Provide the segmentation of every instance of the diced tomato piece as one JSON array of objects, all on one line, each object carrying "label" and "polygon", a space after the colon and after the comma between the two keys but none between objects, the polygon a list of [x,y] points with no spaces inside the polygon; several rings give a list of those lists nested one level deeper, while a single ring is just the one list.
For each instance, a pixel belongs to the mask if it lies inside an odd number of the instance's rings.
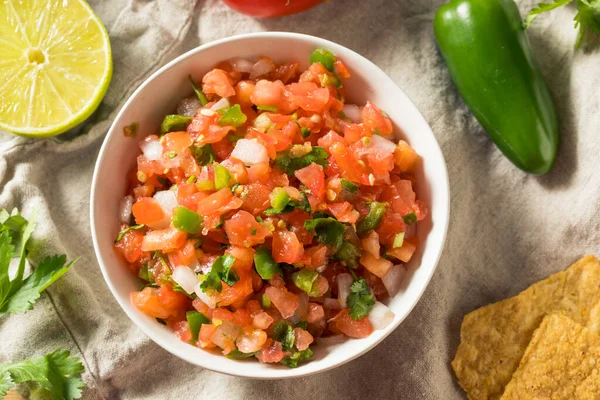
[{"label": "diced tomato piece", "polygon": [[392,268],[393,264],[392,262],[384,258],[378,258],[371,254],[364,252],[360,259],[360,262],[365,268],[378,277],[383,278],[389,271]]},{"label": "diced tomato piece", "polygon": [[205,348],[211,348],[216,347],[216,344],[212,342],[211,338],[216,330],[217,326],[210,324],[202,324],[200,329],[198,341],[197,343],[198,347]]},{"label": "diced tomato piece", "polygon": [[305,249],[303,257],[301,262],[309,269],[313,270],[326,264],[327,258],[327,246],[321,244],[316,246],[310,247]]},{"label": "diced tomato piece", "polygon": [[273,304],[281,314],[282,318],[287,318],[291,317],[295,313],[299,306],[299,296],[295,294],[288,291],[285,287],[280,287],[270,286],[266,288],[265,293]]},{"label": "diced tomato piece", "polygon": [[211,316],[211,319],[219,321],[232,321],[234,320],[234,316],[232,312],[224,308],[219,308],[214,309]]},{"label": "diced tomato piece", "polygon": [[326,135],[318,139],[318,145],[328,150],[334,143],[339,142],[343,143],[344,142],[344,138],[331,129]]},{"label": "diced tomato piece", "polygon": [[246,353],[252,353],[260,350],[266,342],[268,338],[267,334],[263,330],[257,329],[247,329],[237,338],[236,343],[237,347],[241,352]]},{"label": "diced tomato piece", "polygon": [[408,263],[412,257],[416,249],[418,243],[418,239],[416,238],[405,239],[401,247],[388,250],[387,254],[400,260],[406,263]]},{"label": "diced tomato piece", "polygon": [[272,254],[275,261],[278,262],[293,263],[299,261],[302,257],[304,249],[302,244],[299,241],[295,233],[288,231],[275,231],[273,235]]},{"label": "diced tomato piece", "polygon": [[334,143],[330,149],[330,152],[339,168],[340,173],[347,179],[359,184],[370,185],[369,178],[369,172],[365,164],[358,162],[350,152],[345,144],[341,143]]},{"label": "diced tomato piece", "polygon": [[221,292],[217,294],[216,299],[220,307],[225,307],[235,303],[246,298],[253,293],[252,278],[250,274],[246,273],[239,273],[239,279],[233,286],[229,286],[223,282],[222,285],[223,287]]},{"label": "diced tomato piece", "polygon": [[191,136],[185,131],[178,131],[165,134],[162,139],[164,142],[164,146],[170,151],[177,153],[181,152],[186,149],[190,147],[193,143]]},{"label": "diced tomato piece", "polygon": [[291,102],[297,107],[304,109],[304,110],[319,113],[323,112],[329,101],[330,94],[328,89],[324,88],[319,88],[314,82],[303,82],[301,83],[293,83],[287,86],[287,90],[290,95]]},{"label": "diced tomato piece", "polygon": [[368,253],[377,259],[379,259],[381,255],[380,254],[380,241],[378,233],[375,231],[371,231],[368,235],[361,240],[363,249]]},{"label": "diced tomato piece", "polygon": [[184,294],[173,291],[171,285],[164,285],[159,288],[146,287],[141,292],[131,292],[131,298],[132,304],[140,310],[151,317],[165,319],[179,315],[185,312],[189,299]]},{"label": "diced tomato piece", "polygon": [[374,330],[368,318],[367,317],[357,320],[352,319],[349,314],[349,309],[344,309],[329,322],[330,328],[339,331],[352,338],[364,338],[369,336]]},{"label": "diced tomato piece", "polygon": [[244,310],[246,309],[239,308],[233,312],[233,322],[237,325],[243,327],[251,325],[252,319],[249,312],[250,311]]},{"label": "diced tomato piece", "polygon": [[298,350],[301,351],[307,349],[314,340],[313,336],[307,331],[303,329],[299,328],[295,328],[294,331],[295,340],[294,343]]},{"label": "diced tomato piece", "polygon": [[255,251],[253,248],[230,246],[225,252],[225,254],[228,254],[234,257],[236,261],[234,263],[233,268],[238,274],[244,272],[248,272],[252,270],[253,262],[253,258]]},{"label": "diced tomato piece", "polygon": [[391,248],[393,245],[396,235],[406,230],[406,225],[403,219],[401,214],[395,213],[389,208],[384,215],[379,226],[375,230],[378,234],[380,243],[384,244],[386,247]]},{"label": "diced tomato piece", "polygon": [[347,68],[344,63],[340,60],[339,59],[334,62],[334,70],[337,76],[344,78],[350,78],[350,74]]},{"label": "diced tomato piece", "polygon": [[252,325],[257,328],[262,329],[267,329],[271,324],[274,320],[268,313],[264,312],[261,311],[253,316],[252,319]]},{"label": "diced tomato piece", "polygon": [[243,198],[243,204],[241,208],[249,212],[254,215],[259,215],[270,206],[270,197],[271,189],[265,185],[255,182],[244,187],[245,196]]},{"label": "diced tomato piece", "polygon": [[282,102],[285,86],[281,81],[277,81],[259,80],[256,84],[253,92],[250,98],[251,102],[256,105],[264,105],[276,107],[280,107]]},{"label": "diced tomato piece", "polygon": [[309,309],[308,313],[307,322],[310,324],[319,324],[325,321],[325,313],[323,308],[320,304],[316,303],[309,303]]},{"label": "diced tomato piece", "polygon": [[388,135],[392,133],[393,129],[391,120],[382,113],[373,103],[367,102],[362,111],[362,119],[366,127],[373,131],[377,129],[381,135]]},{"label": "diced tomato piece", "polygon": [[263,346],[257,355],[258,361],[265,363],[277,363],[281,361],[285,357],[285,353],[283,352],[281,342],[269,338]]},{"label": "diced tomato piece", "polygon": [[400,172],[406,173],[407,172],[412,172],[418,162],[419,158],[418,154],[415,151],[406,141],[400,140],[396,149],[394,153],[394,157],[395,165],[399,168]]},{"label": "diced tomato piece", "polygon": [[268,233],[268,229],[264,226],[257,222],[254,216],[246,211],[239,211],[229,219],[224,222],[224,229],[232,245],[243,247],[249,247],[263,243],[265,238]]},{"label": "diced tomato piece", "polygon": [[196,240],[187,240],[183,248],[173,253],[169,254],[168,258],[170,263],[172,267],[183,266],[188,266],[197,260],[195,249]]},{"label": "diced tomato piece", "polygon": [[325,176],[324,171],[322,166],[317,164],[313,162],[309,166],[295,171],[295,175],[304,185],[308,187],[312,194],[320,198],[320,199],[324,199],[325,195]]},{"label": "diced tomato piece", "polygon": [[177,337],[184,342],[189,343],[192,337],[192,335],[187,321],[176,321],[178,322],[168,324],[169,328],[171,328],[174,332]]},{"label": "diced tomato piece", "polygon": [[234,350],[235,350],[236,346],[235,342],[241,331],[240,327],[233,323],[229,321],[225,321],[216,327],[214,332],[211,336],[210,340],[223,350],[223,354],[227,354]]},{"label": "diced tomato piece", "polygon": [[155,223],[161,222],[166,216],[162,208],[158,202],[154,198],[148,197],[144,197],[139,199],[133,204],[132,208],[132,212],[135,218],[137,224],[151,225]]},{"label": "diced tomato piece", "polygon": [[221,140],[213,143],[212,144],[212,149],[215,156],[216,160],[224,160],[228,158],[231,154],[234,148],[232,143],[229,139],[225,138]]},{"label": "diced tomato piece", "polygon": [[187,236],[187,234],[173,227],[162,230],[156,230],[148,232],[143,239],[142,246],[142,251],[151,251],[160,250],[164,252],[170,252],[178,249],[184,246]]},{"label": "diced tomato piece", "polygon": [[284,64],[278,66],[272,74],[272,80],[279,80],[285,84],[289,81],[296,76],[300,63],[298,62],[293,62]]},{"label": "diced tomato piece", "polygon": [[144,253],[142,249],[142,246],[144,235],[143,231],[139,230],[130,230],[122,237],[123,238],[114,245],[119,251],[124,258],[130,263],[134,263],[142,257]]},{"label": "diced tomato piece", "polygon": [[199,298],[197,298],[193,300],[192,304],[194,308],[195,309],[202,314],[207,317],[209,316],[209,306],[205,303]]},{"label": "diced tomato piece", "polygon": [[214,69],[205,74],[202,80],[202,86],[204,93],[209,94],[216,94],[221,97],[227,97],[234,96],[236,93],[234,88],[232,84],[232,80],[228,73],[220,69]]},{"label": "diced tomato piece", "polygon": [[239,208],[243,204],[242,200],[234,196],[229,188],[224,188],[201,200],[198,204],[197,212],[205,217],[214,214],[220,215],[228,211]]},{"label": "diced tomato piece", "polygon": [[236,84],[235,88],[236,94],[233,100],[234,103],[240,104],[241,107],[251,107],[252,105],[251,96],[254,91],[256,84],[250,81],[242,80]]},{"label": "diced tomato piece", "polygon": [[261,162],[263,163],[258,163],[252,166],[248,167],[247,171],[248,173],[248,178],[250,182],[258,182],[263,184],[267,184],[270,176],[271,169],[268,162]]},{"label": "diced tomato piece", "polygon": [[328,208],[331,212],[340,222],[351,223],[356,223],[358,219],[359,214],[352,206],[349,202],[345,201],[340,203],[334,203],[328,204]]}]

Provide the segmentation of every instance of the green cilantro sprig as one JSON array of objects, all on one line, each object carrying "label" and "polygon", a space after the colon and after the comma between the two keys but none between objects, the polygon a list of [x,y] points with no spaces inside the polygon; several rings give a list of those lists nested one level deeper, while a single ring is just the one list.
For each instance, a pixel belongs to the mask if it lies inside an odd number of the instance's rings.
[{"label": "green cilantro sprig", "polygon": [[277,155],[275,162],[278,168],[290,176],[294,176],[295,171],[309,166],[313,162],[324,167],[328,165],[327,159],[329,155],[323,147],[317,146],[313,146],[310,152],[301,157],[292,157],[289,151],[283,152]]},{"label": "green cilantro sprig", "polygon": [[41,357],[8,364],[0,364],[0,396],[5,396],[8,390],[18,383],[29,382],[36,382],[42,389],[51,393],[56,400],[67,400],[78,399],[82,397],[81,389],[85,386],[84,382],[80,379],[81,374],[85,369],[78,358],[70,355],[69,351],[58,349],[53,352]]},{"label": "green cilantro sprig", "polygon": [[222,292],[222,285],[221,281],[225,282],[227,285],[232,286],[240,279],[231,269],[236,259],[230,255],[224,255],[216,258],[209,273],[204,276],[204,280],[201,282],[200,287],[204,293],[208,290],[214,290],[218,292]]},{"label": "green cilantro sprig", "polygon": [[[15,209],[9,214],[4,208],[0,213],[0,317],[12,312],[24,312],[31,309],[44,290],[68,271],[77,259],[67,264],[65,255],[46,257],[42,261],[27,278],[23,279],[26,262],[26,246],[36,224],[28,221]],[[9,273],[10,261],[15,257],[20,259],[14,279],[10,280]]]},{"label": "green cilantro sprig", "polygon": [[[578,12],[575,17],[575,28],[579,28],[578,34],[575,46],[576,48],[580,47],[586,31],[590,29],[600,34],[600,0],[575,0],[576,1]],[[541,2],[529,12],[525,20],[525,27],[528,28],[538,15],[555,9],[570,3],[574,0],[555,0],[551,3]]]},{"label": "green cilantro sprig", "polygon": [[354,281],[350,288],[350,293],[347,299],[347,304],[350,309],[349,315],[353,320],[357,320],[367,316],[375,303],[375,300],[368,287],[365,279],[362,278]]}]

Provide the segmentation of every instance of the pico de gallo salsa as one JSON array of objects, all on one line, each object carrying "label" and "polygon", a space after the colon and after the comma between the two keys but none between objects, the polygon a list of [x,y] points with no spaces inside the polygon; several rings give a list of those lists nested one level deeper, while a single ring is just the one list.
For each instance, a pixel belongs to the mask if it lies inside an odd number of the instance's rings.
[{"label": "pico de gallo salsa", "polygon": [[395,316],[382,302],[400,291],[408,262],[417,248],[416,225],[428,212],[413,190],[414,170],[420,157],[405,141],[392,142],[393,125],[387,114],[369,101],[363,106],[345,103],[345,86],[350,73],[342,61],[326,49],[318,49],[311,55],[309,68],[301,72],[299,61],[276,65],[269,57],[260,57],[255,62],[237,58],[219,64],[196,82],[190,77],[195,95],[180,102],[176,114],[166,115],[156,134],[142,139],[136,168],[129,174],[129,189],[120,206],[122,228],[114,244],[133,272],[146,283],[139,291],[131,293],[131,301],[139,310],[171,328],[181,340],[204,349],[222,352],[226,357],[238,359],[254,357],[261,361],[294,367],[313,356],[311,346],[320,338],[337,335],[361,339],[390,324]]}]

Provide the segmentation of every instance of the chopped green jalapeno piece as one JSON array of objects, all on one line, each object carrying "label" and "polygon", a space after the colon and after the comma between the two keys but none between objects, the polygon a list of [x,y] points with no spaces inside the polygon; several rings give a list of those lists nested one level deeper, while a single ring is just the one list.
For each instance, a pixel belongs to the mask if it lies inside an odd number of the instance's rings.
[{"label": "chopped green jalapeno piece", "polygon": [[233,359],[244,359],[249,358],[257,354],[257,352],[249,353],[244,353],[239,350],[239,349],[235,349],[224,356],[228,357],[226,358]]},{"label": "chopped green jalapeno piece", "polygon": [[342,178],[341,181],[342,189],[347,191],[351,193],[356,193],[358,190],[358,186],[352,182],[344,178]]},{"label": "chopped green jalapeno piece", "polygon": [[333,73],[334,69],[334,64],[336,60],[335,55],[331,52],[325,49],[321,48],[314,50],[310,57],[310,64],[317,62],[321,63],[326,69]]},{"label": "chopped green jalapeno piece", "polygon": [[210,324],[210,320],[205,316],[197,311],[193,310],[186,313],[186,317],[191,334],[192,338],[190,343],[195,344],[198,338],[198,335],[202,324]]},{"label": "chopped green jalapeno piece", "polygon": [[227,109],[219,119],[218,124],[222,126],[229,126],[229,125],[233,126],[238,127],[244,124],[247,120],[247,116],[242,112],[239,104],[236,104],[231,107]]},{"label": "chopped green jalapeno piece", "polygon": [[320,75],[319,79],[322,87],[325,87],[330,85],[336,87],[336,88],[340,88],[343,86],[342,83],[337,77],[323,74],[324,75]]},{"label": "chopped green jalapeno piece", "polygon": [[255,267],[257,272],[263,280],[268,280],[274,277],[275,274],[282,274],[278,263],[275,262],[271,255],[269,249],[260,247],[254,254],[254,259]]},{"label": "chopped green jalapeno piece", "polygon": [[214,163],[214,181],[215,189],[218,190],[228,187],[231,179],[231,174],[229,170],[225,167],[218,163]]},{"label": "chopped green jalapeno piece", "polygon": [[404,241],[405,233],[406,232],[401,232],[396,234],[394,240],[393,244],[393,248],[397,248],[402,247]]},{"label": "chopped green jalapeno piece", "polygon": [[161,124],[160,131],[161,135],[171,132],[185,130],[187,126],[191,121],[192,117],[185,116],[174,114],[172,115],[166,115]]},{"label": "chopped green jalapeno piece", "polygon": [[284,189],[280,187],[276,187],[271,194],[271,200],[270,204],[274,209],[279,211],[283,210],[290,201],[290,197],[288,193]]},{"label": "chopped green jalapeno piece", "polygon": [[292,274],[292,280],[295,285],[300,289],[305,292],[311,297],[317,297],[321,294],[316,286],[315,288],[315,283],[319,275],[316,271],[309,270],[305,268],[301,270]]},{"label": "chopped green jalapeno piece", "polygon": [[199,233],[202,229],[203,217],[199,214],[183,206],[179,205],[173,211],[172,218],[171,220],[174,227],[183,232],[194,234]]},{"label": "chopped green jalapeno piece", "polygon": [[368,215],[362,220],[357,224],[357,232],[359,235],[374,229],[378,227],[385,212],[387,207],[386,203],[372,202],[369,205],[370,209]]},{"label": "chopped green jalapeno piece", "polygon": [[273,106],[261,104],[256,106],[258,110],[266,111],[271,112],[277,112],[278,110],[279,109],[275,106]]},{"label": "chopped green jalapeno piece", "polygon": [[358,265],[358,260],[361,255],[361,252],[359,248],[350,242],[344,241],[343,243],[335,255],[335,258],[339,260],[344,264],[348,266],[353,268]]},{"label": "chopped green jalapeno piece", "polygon": [[306,350],[301,351],[297,351],[286,357],[280,361],[280,363],[290,368],[296,368],[298,365],[298,363],[304,361],[313,356],[313,351],[309,348],[304,349]]},{"label": "chopped green jalapeno piece", "polygon": [[195,183],[196,186],[199,191],[207,191],[212,190],[215,188],[214,181],[210,180],[200,180]]},{"label": "chopped green jalapeno piece", "polygon": [[202,106],[205,106],[208,102],[208,100],[206,96],[202,90],[197,85],[189,74],[189,78],[195,93]]},{"label": "chopped green jalapeno piece", "polygon": [[402,216],[403,219],[406,224],[416,223],[417,221],[417,217],[415,212],[411,212]]}]

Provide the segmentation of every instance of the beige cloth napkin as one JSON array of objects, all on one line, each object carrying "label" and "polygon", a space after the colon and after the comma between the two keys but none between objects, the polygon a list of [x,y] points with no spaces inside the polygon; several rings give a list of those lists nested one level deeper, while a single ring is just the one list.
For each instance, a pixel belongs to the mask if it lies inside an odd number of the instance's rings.
[{"label": "beige cloth napkin", "polygon": [[[554,172],[542,178],[523,174],[501,155],[462,103],[451,81],[433,39],[432,18],[442,0],[331,0],[303,14],[274,20],[255,20],[235,13],[216,0],[89,0],[110,33],[115,64],[113,82],[101,107],[85,125],[73,133],[51,140],[30,140],[0,133],[0,207],[20,207],[27,216],[37,204],[42,213],[34,238],[39,245],[32,255],[34,262],[48,252],[65,252],[71,258],[82,255],[80,262],[42,297],[33,311],[0,319],[0,362],[29,358],[63,346],[86,360],[84,399],[251,399],[288,398],[333,399],[464,399],[448,365],[456,350],[462,316],[475,308],[516,294],[532,283],[566,267],[584,254],[598,254],[600,211],[600,99],[600,41],[574,52],[573,8],[565,8],[539,18],[529,33],[534,49],[559,109],[562,144]],[[405,90],[429,122],[443,150],[448,165],[451,187],[451,222],[446,247],[435,276],[416,308],[397,330],[379,346],[358,359],[331,371],[305,378],[262,382],[222,375],[190,365],[159,348],[131,323],[113,298],[100,273],[91,242],[89,222],[89,190],[95,159],[110,124],[123,102],[150,73],[178,55],[201,44],[231,35],[266,30],[302,32],[332,40],[359,52],[377,64]],[[522,13],[533,5],[533,0],[520,2]]]}]

